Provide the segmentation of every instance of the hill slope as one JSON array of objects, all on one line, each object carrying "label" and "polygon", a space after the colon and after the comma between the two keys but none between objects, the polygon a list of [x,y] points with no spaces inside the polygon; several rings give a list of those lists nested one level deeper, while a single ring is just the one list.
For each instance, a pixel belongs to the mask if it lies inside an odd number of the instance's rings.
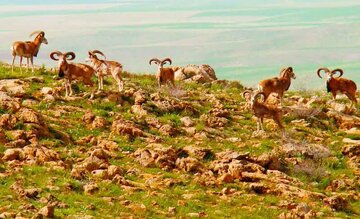
[{"label": "hill slope", "polygon": [[351,112],[339,99],[335,105],[324,92],[295,92],[286,94],[285,103],[290,110],[284,118],[287,137],[282,139],[273,121],[265,120],[266,133],[254,134],[256,122],[241,96],[243,88],[238,82],[220,81],[204,85],[179,83],[176,90],[158,90],[154,76],[148,75],[137,75],[125,73],[125,89],[122,94],[116,93],[115,83],[108,77],[104,92],[97,92],[93,100],[89,100],[86,94],[90,89],[81,85],[74,85],[75,97],[65,99],[61,80],[57,80],[52,72],[42,69],[37,70],[35,74],[16,72],[12,74],[7,65],[1,65],[0,70],[0,190],[0,218],[17,216],[28,217],[42,217],[95,218],[132,217],[138,218],[201,217],[220,218],[225,217],[280,218],[301,217],[354,217],[360,215],[359,174],[360,132],[356,127],[360,126],[359,112]]}]

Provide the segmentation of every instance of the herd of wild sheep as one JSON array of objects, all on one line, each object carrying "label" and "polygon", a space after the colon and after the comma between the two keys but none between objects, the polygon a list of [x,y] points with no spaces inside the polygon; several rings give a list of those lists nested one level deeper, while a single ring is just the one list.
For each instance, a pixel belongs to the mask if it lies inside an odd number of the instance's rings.
[{"label": "herd of wild sheep", "polygon": [[[66,96],[74,95],[71,86],[72,80],[80,81],[87,85],[93,86],[92,76],[95,75],[98,77],[98,89],[103,90],[103,84],[104,76],[111,75],[117,83],[119,92],[121,92],[124,86],[121,74],[123,67],[119,62],[106,60],[106,56],[99,50],[88,51],[88,61],[92,64],[73,63],[67,62],[74,60],[76,56],[74,52],[69,52],[63,53],[59,51],[54,51],[50,53],[50,58],[58,62],[58,76],[65,79],[65,86]],[[246,90],[243,94],[244,98],[249,98],[251,108],[254,114],[258,118],[257,125],[257,131],[263,130],[263,118],[272,118],[284,133],[284,128],[281,122],[282,114],[282,110],[276,106],[270,105],[265,103],[269,96],[273,93],[277,94],[280,99],[281,107],[283,103],[284,92],[288,90],[291,84],[291,79],[295,79],[296,77],[292,67],[288,67],[281,70],[279,76],[271,79],[264,80],[259,83],[257,91]],[[327,91],[332,93],[335,100],[337,93],[344,93],[352,102],[351,107],[357,103],[356,94],[357,87],[354,81],[340,77],[344,74],[343,69],[337,69],[331,70],[325,67],[317,69],[317,75],[322,78],[320,74],[323,70],[326,74],[327,78]],[[33,72],[34,72],[33,57],[37,56],[41,43],[48,44],[44,31],[35,31],[29,37],[36,35],[34,41],[17,41],[13,43],[11,48],[13,57],[12,62],[12,72],[16,55],[20,57],[20,67],[21,71],[23,57],[27,59],[27,67],[29,67],[29,58],[31,63]],[[149,61],[149,64],[155,63],[158,67],[156,78],[159,86],[168,84],[175,87],[174,76],[179,67],[164,67],[165,63],[172,64],[172,61],[169,57],[162,60],[154,58]],[[264,98],[262,102],[257,101],[260,96]],[[335,73],[339,73],[339,77],[334,77]],[[99,58],[97,54],[101,55],[104,59]]]}]

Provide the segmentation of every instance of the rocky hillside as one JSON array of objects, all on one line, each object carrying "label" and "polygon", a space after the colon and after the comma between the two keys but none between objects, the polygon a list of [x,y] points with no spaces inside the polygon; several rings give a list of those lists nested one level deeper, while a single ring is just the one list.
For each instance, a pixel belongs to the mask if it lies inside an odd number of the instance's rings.
[{"label": "rocky hillside", "polygon": [[64,98],[63,81],[56,78],[56,74],[40,68],[34,74],[16,71],[13,75],[7,65],[0,65],[0,218],[173,218],[207,217],[212,218],[285,218],[360,217],[360,112],[349,109],[347,99],[331,101],[329,95],[322,91],[314,92],[288,92],[285,99],[287,113],[283,119],[287,135],[283,139],[273,120],[265,120],[266,133],[255,133],[256,121],[241,94],[243,87],[238,82],[216,81],[202,85],[194,83],[177,83],[178,88],[174,90],[163,89],[159,92],[154,76],[124,73],[125,89],[121,94],[116,92],[115,84],[111,78],[107,79],[104,92],[97,92],[94,99],[88,100],[90,88],[74,84],[75,97]]}]

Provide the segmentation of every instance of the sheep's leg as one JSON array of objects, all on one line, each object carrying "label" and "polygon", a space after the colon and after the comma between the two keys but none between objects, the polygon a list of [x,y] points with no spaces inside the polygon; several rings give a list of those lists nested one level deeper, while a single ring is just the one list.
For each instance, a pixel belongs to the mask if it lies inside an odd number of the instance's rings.
[{"label": "sheep's leg", "polygon": [[13,54],[12,65],[12,72],[13,74],[14,64],[16,56],[14,55]]},{"label": "sheep's leg", "polygon": [[260,126],[262,131],[264,131],[263,124],[263,118],[260,118]]},{"label": "sheep's leg", "polygon": [[27,63],[26,72],[28,72],[29,66],[29,58],[27,58]]},{"label": "sheep's leg", "polygon": [[30,59],[32,67],[32,73],[34,73],[34,66],[33,61],[33,57],[30,58]]},{"label": "sheep's leg", "polygon": [[336,94],[336,92],[332,92],[334,102],[336,99],[337,92]]},{"label": "sheep's leg", "polygon": [[261,131],[260,130],[260,118],[257,118],[257,132]]},{"label": "sheep's leg", "polygon": [[101,90],[104,90],[104,76],[101,76]]},{"label": "sheep's leg", "polygon": [[20,71],[22,75],[22,61],[23,57],[21,55],[20,58]]},{"label": "sheep's leg", "polygon": [[118,91],[121,92],[123,88],[123,82],[119,74],[113,76],[116,81],[118,85]]},{"label": "sheep's leg", "polygon": [[68,82],[66,79],[65,86],[65,97],[68,97],[69,93],[68,86]]},{"label": "sheep's leg", "polygon": [[98,74],[98,90],[101,90],[101,74]]},{"label": "sheep's leg", "polygon": [[345,93],[345,94],[351,101],[350,109],[351,108],[355,105],[354,104],[358,103],[357,102],[355,95],[356,94],[352,95],[351,93]]},{"label": "sheep's leg", "polygon": [[73,81],[69,80],[69,88],[70,92],[69,95],[72,96],[73,94],[72,86],[72,82]]}]

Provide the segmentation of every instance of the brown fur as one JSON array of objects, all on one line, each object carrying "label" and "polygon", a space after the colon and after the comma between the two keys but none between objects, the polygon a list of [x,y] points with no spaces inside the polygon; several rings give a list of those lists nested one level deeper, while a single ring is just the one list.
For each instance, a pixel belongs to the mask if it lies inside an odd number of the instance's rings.
[{"label": "brown fur", "polygon": [[284,126],[283,126],[281,121],[282,119],[283,113],[281,109],[274,106],[272,106],[268,105],[263,102],[259,102],[258,97],[261,95],[265,96],[264,92],[260,92],[253,94],[253,92],[248,90],[243,93],[244,98],[246,93],[252,94],[251,95],[251,99],[250,101],[251,105],[251,109],[254,115],[258,118],[257,125],[257,130],[258,132],[261,128],[263,131],[263,119],[266,118],[273,119],[280,129],[284,132]]},{"label": "brown fur", "polygon": [[158,66],[158,71],[156,77],[158,82],[158,86],[161,87],[161,85],[165,85],[168,83],[170,83],[172,87],[175,87],[175,71],[176,71],[180,68],[178,67],[163,67],[168,61],[171,66],[172,62],[170,58],[166,58],[162,60],[156,59],[158,58],[154,58],[149,61],[150,66],[154,61]]},{"label": "brown fur", "polygon": [[292,67],[289,67],[284,69],[280,72],[280,76],[270,79],[264,80],[259,83],[259,91],[263,92],[264,94],[264,101],[265,103],[271,93],[277,93],[280,99],[282,105],[283,100],[284,92],[288,90],[291,84],[291,78],[295,79],[296,78],[294,73]]},{"label": "brown fur", "polygon": [[[77,63],[68,63],[67,60],[72,60],[76,57],[74,53],[72,53],[73,55],[71,59],[68,58],[68,55],[72,52],[70,52],[63,54],[59,51],[55,51],[50,54],[50,57],[54,60],[58,60],[59,64],[58,62],[59,77],[64,77],[65,79],[65,84],[66,96],[70,96],[74,93],[72,89],[71,84],[73,80],[80,81],[86,85],[88,85],[92,87],[94,86],[94,82],[92,81],[92,77],[95,73],[95,70],[90,66],[85,64]],[[54,55],[58,55],[58,58],[55,58]]]},{"label": "brown fur", "polygon": [[96,74],[99,80],[98,88],[99,90],[103,90],[103,81],[105,76],[111,75],[115,79],[118,84],[118,90],[120,93],[123,89],[124,83],[121,74],[123,67],[119,62],[113,61],[103,60],[99,59],[95,53],[97,52],[104,56],[100,51],[96,50],[88,52],[89,58],[92,64],[92,65],[96,72]]},{"label": "brown fur", "polygon": [[38,52],[40,48],[41,43],[45,43],[46,44],[48,43],[45,37],[45,33],[41,31],[38,34],[35,38],[34,41],[24,41],[26,42],[20,41],[15,41],[12,45],[11,49],[13,58],[12,63],[12,72],[16,56],[20,56],[20,69],[22,72],[22,61],[23,57],[27,58],[27,69],[28,71],[29,63],[29,59],[30,59],[32,66],[32,72],[34,72],[33,59],[34,56],[37,57]]},{"label": "brown fur", "polygon": [[175,86],[175,81],[174,77],[175,73],[174,69],[170,67],[166,68],[162,68],[160,72],[156,75],[158,81],[159,87],[162,85],[166,85],[169,81],[172,86]]}]

